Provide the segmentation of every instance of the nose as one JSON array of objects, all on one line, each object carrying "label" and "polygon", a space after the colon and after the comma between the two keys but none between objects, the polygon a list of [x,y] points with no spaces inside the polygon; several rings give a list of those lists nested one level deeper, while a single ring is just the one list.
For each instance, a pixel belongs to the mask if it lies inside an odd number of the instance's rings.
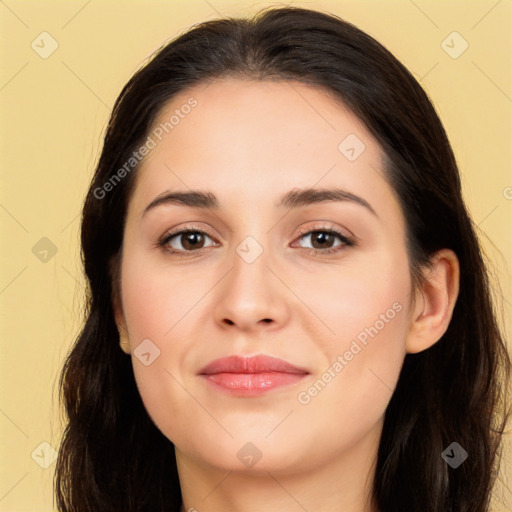
[{"label": "nose", "polygon": [[290,294],[274,269],[270,268],[266,249],[253,261],[246,259],[235,252],[232,261],[232,266],[216,290],[215,317],[216,322],[224,328],[237,328],[244,331],[265,330],[273,330],[283,327],[289,319],[289,307],[286,293]]}]

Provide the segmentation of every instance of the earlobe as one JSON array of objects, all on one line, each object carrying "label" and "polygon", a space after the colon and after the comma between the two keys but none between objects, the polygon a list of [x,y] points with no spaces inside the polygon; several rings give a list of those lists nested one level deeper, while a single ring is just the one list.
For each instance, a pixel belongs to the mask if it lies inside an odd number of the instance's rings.
[{"label": "earlobe", "polygon": [[115,312],[116,324],[119,332],[120,340],[120,346],[123,351],[127,354],[131,353],[129,338],[126,326],[122,312],[117,311]]},{"label": "earlobe", "polygon": [[130,344],[129,341],[128,337],[121,335],[120,338],[120,346],[124,353],[125,352],[127,354],[131,354]]},{"label": "earlobe", "polygon": [[443,335],[449,326],[459,291],[459,280],[460,272],[458,258],[452,250],[442,249],[434,254],[431,259],[431,265],[425,273],[423,281],[416,293],[416,299],[405,350],[409,353],[417,353],[427,349],[437,342]]},{"label": "earlobe", "polygon": [[126,354],[130,354],[131,352],[128,333],[124,316],[121,303],[120,304],[119,294],[116,289],[113,294],[112,303],[114,318],[119,333],[120,339],[119,343],[121,348]]}]

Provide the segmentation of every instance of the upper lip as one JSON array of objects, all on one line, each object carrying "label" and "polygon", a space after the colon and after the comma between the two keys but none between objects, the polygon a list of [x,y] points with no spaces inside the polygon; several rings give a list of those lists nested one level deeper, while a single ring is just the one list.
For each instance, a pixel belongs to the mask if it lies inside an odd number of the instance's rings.
[{"label": "upper lip", "polygon": [[201,375],[209,375],[221,373],[255,374],[260,373],[273,372],[299,374],[306,374],[310,372],[302,368],[295,366],[288,362],[282,359],[265,355],[259,355],[247,357],[234,355],[228,357],[220,358],[213,361],[201,369],[198,373]]}]

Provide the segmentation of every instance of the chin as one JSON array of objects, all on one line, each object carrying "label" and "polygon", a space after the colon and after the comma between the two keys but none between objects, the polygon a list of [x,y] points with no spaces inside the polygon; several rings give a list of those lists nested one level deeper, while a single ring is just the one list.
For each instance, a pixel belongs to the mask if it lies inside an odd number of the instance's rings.
[{"label": "chin", "polygon": [[196,446],[179,444],[185,449],[177,448],[184,456],[192,458],[201,463],[225,472],[238,472],[250,474],[260,474],[268,476],[268,472],[273,473],[291,473],[304,464],[303,457],[299,455],[304,446],[279,443],[274,442],[261,436],[252,436],[248,434],[231,438],[226,435],[224,440],[219,436],[214,440],[206,439],[203,435],[203,444]]}]

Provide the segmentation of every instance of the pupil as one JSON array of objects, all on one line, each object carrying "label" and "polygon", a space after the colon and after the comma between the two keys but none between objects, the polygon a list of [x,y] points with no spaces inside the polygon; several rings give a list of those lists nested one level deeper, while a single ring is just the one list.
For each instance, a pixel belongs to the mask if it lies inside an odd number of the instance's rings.
[{"label": "pupil", "polygon": [[317,242],[321,245],[326,243],[331,235],[327,233],[317,232],[315,239],[315,242]]},{"label": "pupil", "polygon": [[185,241],[185,246],[189,245],[193,247],[197,246],[200,238],[202,235],[198,233],[190,233],[185,236],[186,243]]}]

